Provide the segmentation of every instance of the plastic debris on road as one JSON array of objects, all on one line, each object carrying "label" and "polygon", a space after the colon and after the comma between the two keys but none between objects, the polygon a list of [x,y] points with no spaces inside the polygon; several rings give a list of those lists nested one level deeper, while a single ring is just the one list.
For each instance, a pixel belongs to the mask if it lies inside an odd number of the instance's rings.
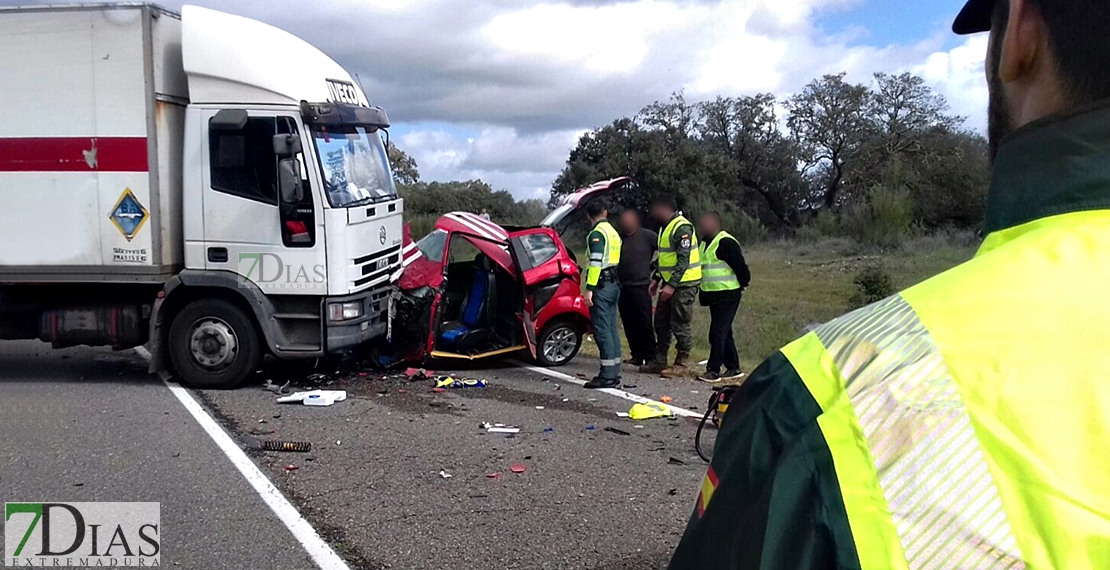
[{"label": "plastic debris on road", "polygon": [[545,428],[544,431],[546,433],[552,433],[555,431],[554,428],[549,426],[550,427]]},{"label": "plastic debris on road", "polygon": [[299,402],[309,406],[330,406],[337,402],[345,401],[347,397],[347,392],[342,390],[314,390],[306,392],[297,392],[290,395],[281,397],[277,399],[277,403],[294,403]]},{"label": "plastic debris on road", "polygon": [[449,388],[453,389],[458,388],[483,388],[487,387],[486,381],[479,379],[458,379],[451,376],[447,376],[445,377],[440,377],[436,379],[436,388]]},{"label": "plastic debris on road", "polygon": [[515,434],[520,432],[520,428],[515,426],[510,426],[498,423],[494,424],[487,423],[481,424],[481,427],[487,431],[487,433],[494,433]]},{"label": "plastic debris on road", "polygon": [[439,473],[439,476],[444,479],[447,479],[453,477],[453,475],[449,473],[445,470],[441,470]]},{"label": "plastic debris on road", "polygon": [[653,402],[646,404],[639,403],[632,406],[627,414],[630,419],[639,421],[649,419],[670,417],[674,415],[673,411],[669,407],[657,402]]},{"label": "plastic debris on road", "polygon": [[296,465],[290,464],[284,466],[285,471],[289,472],[294,471],[299,469],[300,468]]},{"label": "plastic debris on road", "polygon": [[546,408],[543,406],[535,406],[535,409],[538,410],[543,410]]},{"label": "plastic debris on road", "polygon": [[510,465],[510,470],[514,473],[520,474],[526,472],[526,466],[520,463]]},{"label": "plastic debris on road", "polygon": [[493,472],[491,473],[486,474],[486,477],[492,479],[500,479],[502,473],[498,472]]},{"label": "plastic debris on road", "polygon": [[613,433],[620,435],[628,436],[632,435],[630,433],[616,428],[611,427],[607,427],[606,426],[605,431]]},{"label": "plastic debris on road", "polygon": [[589,431],[591,431],[595,430],[595,426],[591,424],[592,425],[587,425],[585,429]]},{"label": "plastic debris on road", "polygon": [[286,381],[283,385],[279,386],[267,378],[263,386],[263,389],[278,395],[288,395],[291,391],[289,388],[291,381]]},{"label": "plastic debris on road", "polygon": [[630,414],[627,412],[616,412],[616,416],[623,418],[629,418]]},{"label": "plastic debris on road", "polygon": [[661,402],[665,403],[669,403],[673,402],[673,398],[669,396],[663,395],[660,399]]},{"label": "plastic debris on road", "polygon": [[688,464],[684,461],[673,457],[668,458],[668,464],[677,465],[684,465]]}]

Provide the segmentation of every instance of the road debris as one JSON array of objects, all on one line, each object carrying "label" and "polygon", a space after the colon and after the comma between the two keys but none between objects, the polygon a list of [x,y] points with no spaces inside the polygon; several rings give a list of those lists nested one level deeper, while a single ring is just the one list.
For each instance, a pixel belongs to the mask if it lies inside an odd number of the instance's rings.
[{"label": "road debris", "polygon": [[585,429],[588,431],[592,431],[595,430],[595,426],[591,424],[592,425],[587,425]]},{"label": "road debris", "polygon": [[286,381],[283,385],[279,386],[273,383],[271,380],[267,379],[263,385],[263,389],[278,395],[285,395],[290,393],[289,387],[292,381]]},{"label": "road debris", "polygon": [[288,464],[284,466],[284,468],[286,472],[291,472],[299,469],[300,468],[296,465],[292,464]]},{"label": "road debris", "polygon": [[669,396],[665,395],[660,398],[661,402],[665,403],[669,403],[673,402],[673,398]]},{"label": "road debris", "polygon": [[555,431],[553,427],[550,426],[544,429],[545,434],[546,433],[552,433]]},{"label": "road debris", "polygon": [[305,392],[297,392],[290,395],[281,397],[277,399],[277,403],[293,403],[300,402],[308,406],[330,406],[337,402],[345,401],[347,397],[347,392],[343,390],[314,390]]},{"label": "road debris", "polygon": [[489,433],[494,433],[515,434],[520,432],[520,428],[515,426],[509,426],[501,423],[491,424],[487,422],[479,425]]},{"label": "road debris", "polygon": [[535,406],[535,409],[538,410],[543,410],[546,408],[543,406]]},{"label": "road debris", "polygon": [[311,451],[311,443],[307,442],[285,441],[276,441],[271,440],[258,442],[257,448],[265,451],[288,452],[295,452],[306,453]]},{"label": "road debris", "polygon": [[454,476],[445,470],[441,470],[439,473],[439,476],[444,479],[448,479]]},{"label": "road debris", "polygon": [[632,406],[628,413],[630,419],[639,421],[648,419],[672,417],[674,414],[672,410],[663,404],[655,402],[645,404],[639,403]]},{"label": "road debris", "polygon": [[487,384],[485,380],[477,379],[457,379],[451,376],[445,376],[436,378],[436,388],[449,388],[453,389],[458,388],[486,388]]},{"label": "road debris", "polygon": [[606,426],[605,431],[617,434],[627,436],[632,435],[628,432],[612,427],[607,427]]},{"label": "road debris", "polygon": [[498,472],[493,472],[491,473],[486,474],[486,477],[492,479],[500,479],[502,473]]},{"label": "road debris", "polygon": [[685,465],[688,464],[684,461],[673,457],[669,457],[668,462],[668,464],[677,465]]},{"label": "road debris", "polygon": [[517,463],[510,466],[510,471],[518,474],[526,472],[526,466],[520,463]]}]

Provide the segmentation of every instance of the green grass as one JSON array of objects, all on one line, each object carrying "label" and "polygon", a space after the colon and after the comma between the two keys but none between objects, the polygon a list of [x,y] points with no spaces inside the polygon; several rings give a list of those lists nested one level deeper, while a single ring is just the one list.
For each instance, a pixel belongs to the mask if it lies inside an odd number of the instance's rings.
[{"label": "green grass", "polygon": [[[749,371],[781,347],[804,334],[806,326],[826,322],[849,311],[849,299],[855,290],[853,280],[858,272],[868,265],[880,263],[891,276],[896,287],[901,290],[971,259],[978,245],[966,241],[930,236],[910,240],[896,251],[888,252],[863,251],[847,239],[826,239],[814,243],[770,242],[744,247],[744,253],[752,272],[752,285],[746,290],[735,328],[743,368]],[[700,361],[708,357],[709,310],[698,305],[693,325],[695,339],[694,362]],[[596,355],[596,345],[589,341],[584,346],[584,353]]]}]

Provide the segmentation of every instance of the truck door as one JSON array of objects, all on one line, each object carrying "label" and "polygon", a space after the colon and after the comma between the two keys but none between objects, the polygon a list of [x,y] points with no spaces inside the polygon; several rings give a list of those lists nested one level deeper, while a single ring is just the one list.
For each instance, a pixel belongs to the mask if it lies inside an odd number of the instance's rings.
[{"label": "truck door", "polygon": [[[279,156],[274,147],[274,135],[291,135],[300,141],[302,149],[312,148],[302,135],[305,131],[297,115],[270,111],[210,110],[202,115],[208,133],[203,142],[204,179],[203,210],[205,268],[232,271],[257,285],[268,294],[324,295],[327,291],[327,275],[322,212],[317,196],[318,178],[310,174],[315,172],[313,153],[301,151],[292,156]],[[288,181],[290,166],[300,179],[300,191],[294,199],[279,190],[284,167]]]}]

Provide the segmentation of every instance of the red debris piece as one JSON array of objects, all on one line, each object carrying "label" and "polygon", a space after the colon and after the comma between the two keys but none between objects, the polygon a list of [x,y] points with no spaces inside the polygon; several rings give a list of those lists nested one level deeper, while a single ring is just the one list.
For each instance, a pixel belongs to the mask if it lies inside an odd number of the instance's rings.
[{"label": "red debris piece", "polygon": [[437,393],[444,393],[446,390],[443,388],[434,388],[433,387],[432,392]]},{"label": "red debris piece", "polygon": [[660,398],[661,402],[665,403],[669,403],[673,401],[673,398],[665,395]]},{"label": "red debris piece", "polygon": [[493,472],[491,473],[486,474],[486,477],[492,479],[498,479],[502,476],[500,472]]},{"label": "red debris piece", "polygon": [[284,469],[288,472],[294,471],[300,468],[296,465],[290,464],[287,465],[285,465]]},{"label": "red debris piece", "polygon": [[359,372],[358,376],[359,375],[361,377],[368,377],[370,374],[367,372]]},{"label": "red debris piece", "polygon": [[525,465],[519,463],[511,465],[510,469],[513,473],[525,473],[526,469]]}]

